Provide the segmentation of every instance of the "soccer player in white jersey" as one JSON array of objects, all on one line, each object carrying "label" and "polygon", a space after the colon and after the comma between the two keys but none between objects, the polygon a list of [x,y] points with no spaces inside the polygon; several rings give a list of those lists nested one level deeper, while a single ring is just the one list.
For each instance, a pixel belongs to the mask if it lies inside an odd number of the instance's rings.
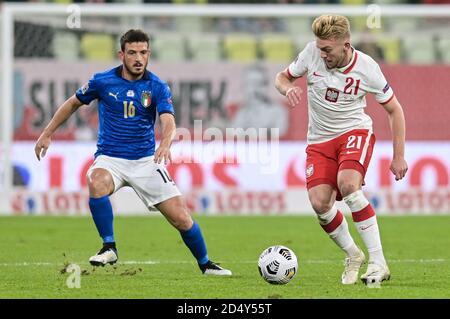
[{"label": "soccer player in white jersey", "polygon": [[[61,105],[37,141],[35,148],[35,152],[38,159],[44,156],[51,142],[51,137],[58,127],[63,123],[80,107],[98,99],[99,111],[99,130],[95,161],[88,171],[89,205],[95,225],[103,242],[103,246],[96,255],[92,256],[89,260],[92,265],[97,266],[117,263],[118,257],[113,228],[113,213],[109,196],[124,186],[131,186],[143,202],[149,208],[156,207],[179,232],[184,242],[197,261],[201,271],[208,275],[232,275],[230,271],[219,266],[209,259],[205,242],[199,225],[191,218],[181,194],[166,170],[164,164],[171,160],[170,146],[176,130],[171,94],[168,85],[147,69],[150,52],[148,35],[140,30],[131,29],[122,36],[119,54],[122,64],[107,71],[95,74],[86,85],[78,89],[76,93]],[[157,113],[161,121],[162,138],[156,149],[154,126]]]},{"label": "soccer player in white jersey", "polygon": [[295,107],[300,103],[302,90],[293,84],[297,78],[306,76],[309,120],[307,143],[306,179],[309,199],[321,225],[331,238],[346,254],[344,271],[341,278],[342,284],[353,284],[357,282],[359,270],[366,261],[365,254],[355,243],[349,232],[345,216],[335,207],[335,201],[343,199],[352,212],[352,218],[369,254],[367,271],[360,278],[365,283],[379,283],[390,278],[390,272],[383,251],[375,212],[363,193],[364,177],[370,161],[375,141],[375,137],[372,131],[372,119],[363,111],[366,104],[365,95],[371,92],[388,113],[393,139],[393,157],[390,168],[396,180],[403,179],[408,168],[404,158],[405,138],[405,121],[402,108],[376,62],[369,56],[353,48],[350,41],[350,26],[347,18],[339,15],[322,15],[314,20],[312,27],[316,40],[309,43],[288,68],[276,75],[275,86],[281,94],[286,96],[291,107]]}]

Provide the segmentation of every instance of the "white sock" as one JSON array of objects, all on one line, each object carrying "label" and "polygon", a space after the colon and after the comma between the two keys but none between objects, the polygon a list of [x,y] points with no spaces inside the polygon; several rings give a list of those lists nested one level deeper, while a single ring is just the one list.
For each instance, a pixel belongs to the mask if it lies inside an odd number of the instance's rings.
[{"label": "white sock", "polygon": [[374,211],[368,200],[365,197],[361,189],[343,198],[345,202],[350,208],[355,225],[369,253],[369,262],[374,262],[384,264],[386,264],[383,252],[377,219]]},{"label": "white sock", "polygon": [[349,256],[354,256],[359,254],[359,250],[350,234],[348,229],[348,225],[346,220],[342,213],[333,205],[332,209],[324,214],[317,215],[320,223],[322,227],[328,234],[333,241]]}]

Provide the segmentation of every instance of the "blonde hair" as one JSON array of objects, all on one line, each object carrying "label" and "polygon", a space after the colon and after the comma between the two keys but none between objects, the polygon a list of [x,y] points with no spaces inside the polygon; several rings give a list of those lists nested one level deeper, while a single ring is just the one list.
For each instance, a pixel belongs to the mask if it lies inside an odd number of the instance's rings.
[{"label": "blonde hair", "polygon": [[333,39],[342,39],[350,37],[350,24],[348,18],[344,16],[340,15],[323,15],[316,18],[312,24],[312,29],[315,36],[319,38],[324,40]]}]

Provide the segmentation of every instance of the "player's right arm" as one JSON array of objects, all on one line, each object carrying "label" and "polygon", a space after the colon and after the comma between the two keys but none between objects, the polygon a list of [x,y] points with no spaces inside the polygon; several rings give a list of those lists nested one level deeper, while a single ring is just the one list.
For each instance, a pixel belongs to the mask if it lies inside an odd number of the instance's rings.
[{"label": "player's right arm", "polygon": [[51,142],[51,138],[53,134],[57,129],[60,125],[61,126],[83,103],[74,95],[68,99],[59,107],[49,123],[41,134],[36,143],[35,148],[35,153],[38,160],[44,157],[49,146]]},{"label": "player's right arm", "polygon": [[275,86],[278,91],[283,95],[287,97],[289,104],[292,108],[299,104],[301,100],[302,89],[294,85],[294,81],[298,78],[303,76],[307,71],[311,60],[312,50],[313,43],[308,43],[302,52],[298,56],[289,66],[289,67],[282,71],[277,74],[275,80]]},{"label": "player's right arm", "polygon": [[294,107],[300,103],[301,99],[302,89],[294,85],[293,82],[297,79],[289,74],[288,69],[277,73],[275,80],[275,86],[278,91],[283,95],[287,97],[290,107]]},{"label": "player's right arm", "polygon": [[51,142],[51,138],[54,132],[58,129],[60,125],[64,123],[81,105],[88,104],[95,99],[100,99],[99,92],[102,88],[101,84],[99,81],[98,75],[94,75],[88,82],[77,90],[75,94],[64,102],[58,109],[47,126],[42,133],[36,143],[35,149],[35,153],[38,160],[45,156],[47,150]]}]

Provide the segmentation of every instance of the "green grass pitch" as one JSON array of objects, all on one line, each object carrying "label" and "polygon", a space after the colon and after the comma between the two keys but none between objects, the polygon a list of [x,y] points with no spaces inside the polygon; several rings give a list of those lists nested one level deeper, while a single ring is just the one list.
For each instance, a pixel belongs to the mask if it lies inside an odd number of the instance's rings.
[{"label": "green grass pitch", "polygon": [[[392,273],[391,280],[378,289],[369,289],[360,282],[352,286],[340,285],[340,276],[343,269],[343,254],[322,230],[313,216],[194,216],[202,228],[208,247],[210,258],[233,271],[233,276],[225,278],[203,276],[177,231],[161,216],[115,217],[115,230],[119,253],[119,263],[114,267],[109,265],[95,269],[88,264],[87,259],[100,248],[101,243],[91,219],[87,217],[0,217],[0,298],[161,298],[188,299],[192,298],[209,299],[217,298],[286,299],[321,298],[450,298],[450,216],[426,216],[378,217],[384,250]],[[270,285],[262,280],[257,269],[257,260],[263,249],[276,244],[286,245],[296,253],[299,261],[299,271],[291,282],[282,286]],[[80,289],[67,287],[66,280],[70,274],[63,272],[68,263],[77,263],[82,269]],[[361,241],[350,218],[347,216],[352,234],[360,246]]]}]

